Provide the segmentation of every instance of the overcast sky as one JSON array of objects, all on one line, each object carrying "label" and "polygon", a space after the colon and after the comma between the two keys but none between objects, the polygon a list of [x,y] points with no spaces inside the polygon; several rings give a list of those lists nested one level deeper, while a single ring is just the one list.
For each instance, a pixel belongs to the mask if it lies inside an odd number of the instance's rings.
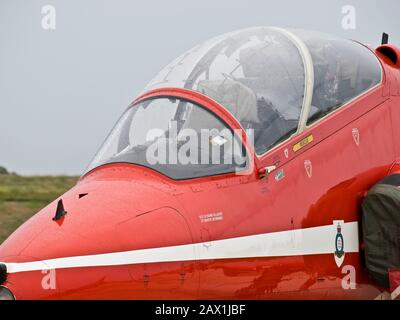
[{"label": "overcast sky", "polygon": [[[376,46],[380,43],[382,31],[388,32],[391,36],[391,42],[400,44],[400,2],[396,0],[371,0],[333,1],[309,0],[295,1],[277,0],[273,1],[201,0],[137,1],[129,0],[0,0],[0,165],[22,174],[81,174],[115,122],[126,107],[159,70],[177,56],[199,43],[219,34],[250,26],[268,26],[291,27],[318,30],[353,39]],[[42,8],[46,5],[53,5],[56,11],[56,30],[45,30],[42,26]],[[356,29],[346,29],[342,27],[343,14],[342,7],[352,5],[356,10]]]}]

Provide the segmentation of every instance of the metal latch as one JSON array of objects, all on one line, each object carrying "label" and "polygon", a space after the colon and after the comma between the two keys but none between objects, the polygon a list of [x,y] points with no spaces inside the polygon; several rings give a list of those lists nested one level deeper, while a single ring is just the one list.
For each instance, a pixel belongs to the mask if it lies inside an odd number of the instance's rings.
[{"label": "metal latch", "polygon": [[273,166],[268,166],[260,170],[259,173],[260,179],[266,178],[267,181],[269,176],[275,169],[276,171],[277,167],[276,165],[271,165]]}]

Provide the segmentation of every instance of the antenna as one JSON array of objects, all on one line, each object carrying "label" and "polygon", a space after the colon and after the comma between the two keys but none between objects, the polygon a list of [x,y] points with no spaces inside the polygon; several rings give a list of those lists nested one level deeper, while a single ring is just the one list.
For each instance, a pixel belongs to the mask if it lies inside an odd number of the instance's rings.
[{"label": "antenna", "polygon": [[67,214],[67,211],[65,211],[63,201],[61,198],[58,202],[57,207],[56,213],[52,220],[56,221],[61,219],[61,218]]},{"label": "antenna", "polygon": [[383,33],[382,38],[382,45],[385,45],[389,43],[389,35],[387,33]]}]

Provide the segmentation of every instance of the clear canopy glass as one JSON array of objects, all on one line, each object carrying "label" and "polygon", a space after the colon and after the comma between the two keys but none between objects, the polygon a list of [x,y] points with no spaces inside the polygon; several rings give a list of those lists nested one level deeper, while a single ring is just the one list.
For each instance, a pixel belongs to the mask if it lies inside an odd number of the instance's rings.
[{"label": "clear canopy glass", "polygon": [[[143,93],[156,88],[183,88],[199,92],[214,100],[231,113],[251,136],[256,154],[262,155],[293,135],[301,132],[309,125],[381,83],[382,79],[382,67],[373,52],[359,43],[315,32],[264,27],[241,30],[216,37],[190,50],[176,59],[161,71],[146,87]],[[128,109],[104,143],[88,170],[108,163],[125,162],[147,166],[175,179],[184,179],[233,172],[245,167],[241,161],[226,162],[231,157],[238,159],[244,156],[243,145],[235,149],[231,146],[241,144],[235,139],[231,139],[234,143],[226,143],[229,139],[221,134],[224,129],[231,130],[222,120],[205,108],[192,102],[172,97],[166,97],[144,101]],[[153,164],[154,157],[146,151],[163,142],[175,140],[171,135],[172,122],[176,124],[178,135],[190,128],[198,137],[205,130],[216,130],[204,144],[194,146],[192,141],[186,146],[193,152],[189,158],[177,164],[169,162]],[[207,150],[208,144],[224,149],[218,155],[220,162],[196,163],[200,153],[207,159],[212,155]],[[165,135],[147,135],[152,129],[159,129]]]},{"label": "clear canopy glass", "polygon": [[162,87],[180,87],[200,92],[211,98],[226,108],[242,125],[246,129],[250,128],[254,130],[254,140],[257,153],[261,153],[278,143],[287,136],[296,131],[303,102],[305,87],[305,75],[303,61],[298,49],[285,33],[271,28],[252,28],[223,35],[194,48],[181,56],[165,68],[148,84],[145,91]]},{"label": "clear canopy glass", "polygon": [[311,109],[315,111],[309,114],[307,124],[310,124],[321,118],[372,88],[382,82],[382,70],[379,62],[375,55],[366,47],[357,42],[313,31],[297,30],[290,30],[304,42],[311,56],[313,63],[314,82]]},{"label": "clear canopy glass", "polygon": [[[213,99],[227,109],[246,129],[250,128],[254,130],[254,146],[257,154],[262,154],[305,127],[373,87],[381,82],[382,74],[380,65],[376,57],[370,50],[359,43],[316,32],[299,30],[286,30],[268,27],[258,27],[228,33],[205,42],[182,55],[167,66],[146,86],[145,91],[165,87],[177,87],[197,91]],[[301,120],[302,111],[306,113]]]}]

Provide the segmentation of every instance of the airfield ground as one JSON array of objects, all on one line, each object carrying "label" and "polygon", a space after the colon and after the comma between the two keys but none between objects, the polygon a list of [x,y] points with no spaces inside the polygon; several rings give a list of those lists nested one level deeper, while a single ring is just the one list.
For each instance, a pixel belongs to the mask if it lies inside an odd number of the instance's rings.
[{"label": "airfield ground", "polygon": [[0,244],[19,226],[33,215],[58,197],[75,184],[78,178],[77,177],[57,176],[42,176],[24,177],[11,174],[0,174]]}]

